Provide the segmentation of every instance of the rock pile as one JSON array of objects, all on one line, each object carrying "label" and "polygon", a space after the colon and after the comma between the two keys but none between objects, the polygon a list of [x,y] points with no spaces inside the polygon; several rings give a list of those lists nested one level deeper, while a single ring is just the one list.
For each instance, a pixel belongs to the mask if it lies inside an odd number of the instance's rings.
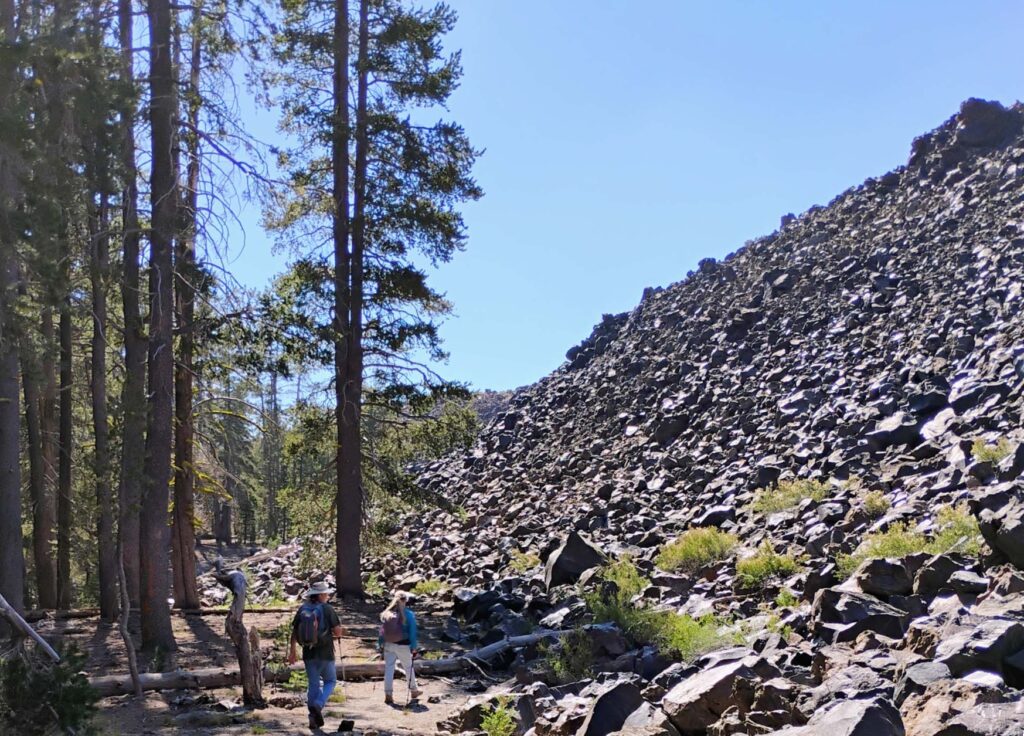
[{"label": "rock pile", "polygon": [[[508,654],[515,680],[485,694],[440,728],[452,732],[478,731],[489,708],[506,706],[527,734],[776,734],[788,736],[988,736],[1024,733],[1024,217],[1024,109],[971,99],[944,125],[914,141],[908,164],[806,212],[719,262],[708,259],[678,284],[646,291],[639,306],[627,314],[606,317],[555,373],[516,393],[469,453],[432,463],[418,475],[422,488],[450,500],[450,512],[411,514],[397,524],[405,551],[371,561],[375,578],[407,588],[428,579],[448,584],[454,615],[448,632],[453,640],[488,642],[539,626],[565,630],[581,625],[591,671],[587,678],[567,683],[549,665],[561,642]],[[628,556],[646,580],[632,607],[723,622],[719,648],[676,661],[619,627],[593,625],[583,594],[615,586],[598,574],[601,564]],[[736,544],[724,555],[691,568],[675,568],[657,557],[670,541],[695,528],[716,528]]]}]

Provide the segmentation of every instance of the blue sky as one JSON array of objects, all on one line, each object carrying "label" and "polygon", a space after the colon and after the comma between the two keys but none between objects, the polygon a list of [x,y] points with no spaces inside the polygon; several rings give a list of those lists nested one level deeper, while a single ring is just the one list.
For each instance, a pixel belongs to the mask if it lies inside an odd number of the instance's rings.
[{"label": "blue sky", "polygon": [[[702,257],[724,257],[749,239],[774,231],[781,215],[825,203],[847,188],[904,163],[913,138],[946,120],[968,96],[996,99],[1008,104],[1024,97],[1024,71],[1019,34],[1024,27],[1024,2],[867,1],[851,2],[691,2],[663,0],[449,0],[461,17],[448,47],[462,49],[465,80],[451,102],[449,116],[463,124],[476,146],[487,149],[475,172],[487,195],[464,209],[470,237],[467,250],[433,274],[433,283],[454,302],[456,313],[441,331],[452,357],[441,373],[479,388],[505,389],[532,383],[560,365],[566,350],[586,337],[602,314],[634,308],[644,288],[679,281]],[[259,288],[286,265],[283,257],[272,255],[255,209],[240,204],[244,233],[234,232],[230,268],[242,283]],[[263,138],[273,137],[273,115],[264,112],[254,126]]]}]

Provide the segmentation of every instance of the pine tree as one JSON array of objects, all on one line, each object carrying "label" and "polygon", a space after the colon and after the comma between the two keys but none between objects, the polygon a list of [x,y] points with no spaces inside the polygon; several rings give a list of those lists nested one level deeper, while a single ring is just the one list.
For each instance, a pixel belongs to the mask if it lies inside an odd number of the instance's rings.
[{"label": "pine tree", "polygon": [[[456,88],[461,72],[458,54],[444,55],[440,39],[454,26],[455,14],[444,4],[420,10],[401,0],[359,0],[355,56],[349,48],[350,21],[347,1],[289,0],[274,52],[283,70],[269,76],[281,91],[285,129],[305,140],[322,142],[283,157],[292,187],[281,195],[271,220],[284,239],[299,238],[303,244],[282,300],[314,307],[313,320],[298,314],[292,325],[320,344],[301,348],[305,355],[322,354],[325,344],[332,346],[336,397],[337,475],[336,577],[340,591],[359,594],[362,588],[360,568],[363,503],[361,416],[365,386],[371,386],[377,398],[395,405],[420,405],[454,389],[413,357],[420,353],[442,358],[435,319],[447,313],[450,305],[427,285],[426,274],[413,263],[418,254],[434,264],[448,260],[465,242],[465,231],[457,205],[482,194],[469,173],[477,154],[458,125],[446,121],[422,124],[423,111],[442,105]],[[316,236],[325,217],[333,234],[329,244]],[[350,111],[350,71],[356,71],[355,105]],[[321,62],[327,50],[334,56],[330,70]]]}]

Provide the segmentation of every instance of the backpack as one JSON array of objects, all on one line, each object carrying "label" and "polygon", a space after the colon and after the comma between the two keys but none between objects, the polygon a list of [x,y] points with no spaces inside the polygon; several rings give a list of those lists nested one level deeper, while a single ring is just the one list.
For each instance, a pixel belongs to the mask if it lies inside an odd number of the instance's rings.
[{"label": "backpack", "polygon": [[407,638],[404,631],[403,622],[398,614],[394,613],[395,614],[387,618],[382,621],[381,630],[384,641],[391,643],[397,643],[403,641]]},{"label": "backpack", "polygon": [[312,604],[306,603],[301,606],[298,613],[297,636],[297,640],[303,647],[310,648],[319,646],[326,631],[326,623],[324,610],[321,604]]}]

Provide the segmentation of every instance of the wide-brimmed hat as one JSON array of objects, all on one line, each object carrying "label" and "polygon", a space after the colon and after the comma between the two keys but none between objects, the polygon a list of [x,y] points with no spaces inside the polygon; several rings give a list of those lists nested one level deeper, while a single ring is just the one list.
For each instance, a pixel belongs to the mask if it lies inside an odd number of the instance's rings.
[{"label": "wide-brimmed hat", "polygon": [[313,584],[305,593],[303,596],[307,598],[322,594],[331,594],[335,592],[335,589],[330,587],[324,580]]}]

